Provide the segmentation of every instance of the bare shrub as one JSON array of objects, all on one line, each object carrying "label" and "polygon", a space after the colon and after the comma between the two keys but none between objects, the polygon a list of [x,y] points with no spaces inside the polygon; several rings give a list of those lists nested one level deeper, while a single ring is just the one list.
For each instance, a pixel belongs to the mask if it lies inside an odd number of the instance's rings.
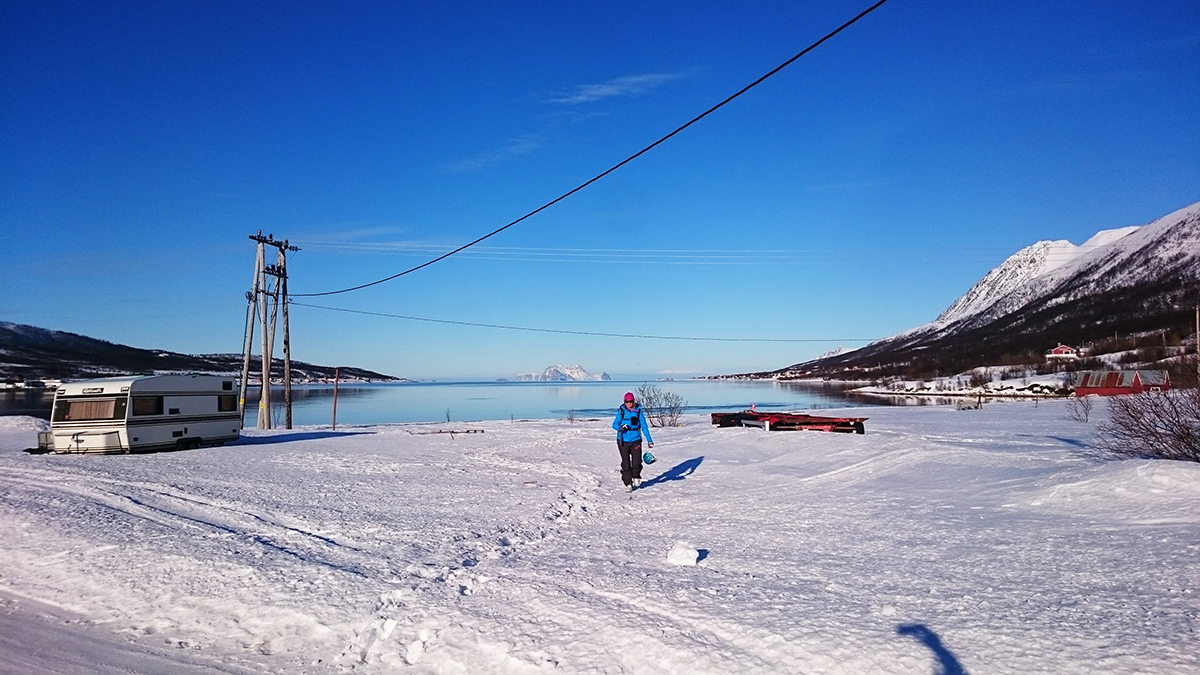
[{"label": "bare shrub", "polygon": [[1072,397],[1068,399],[1068,412],[1070,419],[1078,422],[1085,423],[1089,420],[1090,414],[1095,402],[1094,397],[1088,396],[1083,397]]},{"label": "bare shrub", "polygon": [[986,367],[973,370],[969,378],[971,387],[976,388],[982,387],[992,382],[992,373],[991,369]]},{"label": "bare shrub", "polygon": [[1167,354],[1167,348],[1161,345],[1153,345],[1140,348],[1138,352],[1138,358],[1141,363],[1156,363],[1166,358]]},{"label": "bare shrub", "polygon": [[686,406],[686,401],[678,394],[671,392],[666,392],[663,398],[663,412],[662,425],[675,427],[680,426],[680,419]]},{"label": "bare shrub", "polygon": [[1183,389],[1195,388],[1199,385],[1197,378],[1197,363],[1195,354],[1188,354],[1175,357],[1163,364],[1169,372],[1173,387]]},{"label": "bare shrub", "polygon": [[652,385],[640,385],[636,391],[637,398],[640,404],[652,426],[660,427],[667,426],[679,426],[679,420],[687,404],[681,396],[672,392],[665,392]]},{"label": "bare shrub", "polygon": [[1200,390],[1172,390],[1165,392],[1147,392],[1140,394],[1111,397],[1109,408],[1109,419],[1098,426],[1101,437],[1100,447],[1121,456],[1196,461],[1200,461]]},{"label": "bare shrub", "polygon": [[661,398],[662,392],[656,386],[644,384],[639,386],[636,390],[636,397],[640,406],[645,412],[647,417],[652,419],[661,405]]}]

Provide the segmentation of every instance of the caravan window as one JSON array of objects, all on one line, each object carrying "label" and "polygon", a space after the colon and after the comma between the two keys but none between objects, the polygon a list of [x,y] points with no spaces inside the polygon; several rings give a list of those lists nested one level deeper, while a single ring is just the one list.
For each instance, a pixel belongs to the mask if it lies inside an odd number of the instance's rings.
[{"label": "caravan window", "polygon": [[133,416],[154,415],[159,415],[163,414],[164,400],[162,396],[133,396]]},{"label": "caravan window", "polygon": [[118,399],[109,398],[107,399],[92,399],[59,401],[55,406],[54,413],[54,421],[80,421],[125,419],[128,400],[124,398]]},{"label": "caravan window", "polygon": [[237,411],[237,397],[234,395],[218,395],[218,412],[228,412]]}]

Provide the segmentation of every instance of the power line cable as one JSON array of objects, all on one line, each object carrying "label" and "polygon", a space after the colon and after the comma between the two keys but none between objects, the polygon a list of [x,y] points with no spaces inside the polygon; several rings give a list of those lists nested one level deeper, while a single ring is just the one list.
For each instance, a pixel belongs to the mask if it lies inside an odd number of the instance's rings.
[{"label": "power line cable", "polygon": [[873,342],[878,338],[812,339],[731,338],[680,336],[670,336],[612,333],[524,327],[427,318],[334,307],[303,303],[292,301],[290,305],[364,315],[443,324],[532,332],[572,335],[623,338],[685,341],[730,342],[793,343]]},{"label": "power line cable", "polygon": [[293,293],[291,297],[315,297],[339,294],[358,290],[380,284],[414,272],[439,262],[489,238],[535,215],[585,188],[651,150],[750,90],[884,4],[888,0],[879,0],[876,3],[756,80],[694,118],[615,165],[575,188],[513,221],[451,251],[426,262],[396,274],[371,282],[338,290],[316,293]]}]

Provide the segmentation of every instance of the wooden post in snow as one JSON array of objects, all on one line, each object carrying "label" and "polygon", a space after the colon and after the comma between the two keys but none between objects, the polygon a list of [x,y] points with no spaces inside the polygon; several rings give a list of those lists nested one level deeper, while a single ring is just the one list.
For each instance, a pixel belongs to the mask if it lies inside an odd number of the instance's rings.
[{"label": "wooden post in snow", "polygon": [[335,375],[334,390],[333,403],[332,426],[332,430],[336,430],[336,416],[338,392],[339,370],[335,368]]}]

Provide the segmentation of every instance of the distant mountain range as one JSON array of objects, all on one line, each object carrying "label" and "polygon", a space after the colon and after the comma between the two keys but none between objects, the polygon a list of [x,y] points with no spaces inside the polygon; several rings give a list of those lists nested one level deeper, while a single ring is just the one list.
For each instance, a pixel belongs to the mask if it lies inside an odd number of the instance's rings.
[{"label": "distant mountain range", "polygon": [[1194,308],[1200,301],[1200,202],[1141,226],[1102,231],[1078,247],[1066,241],[1041,241],[1017,252],[991,271],[932,322],[854,350],[830,354],[777,370],[734,377],[764,377],[843,376],[857,372],[918,375],[960,372],[976,366],[1012,362],[1030,362],[1059,343],[1079,345],[1117,336],[1162,332],[1177,336],[1190,336],[1194,331]]},{"label": "distant mountain range", "polygon": [[[0,321],[0,378],[21,380],[38,379],[80,379],[138,373],[164,373],[197,372],[241,376],[242,354],[215,354],[191,355],[159,350],[149,350],[126,346],[71,333]],[[333,379],[335,367],[292,361],[292,381]],[[376,381],[397,381],[402,379],[359,368],[337,366],[341,378]],[[282,377],[282,362],[277,359],[273,362],[272,377]],[[253,356],[250,373],[261,373],[261,359]]]},{"label": "distant mountain range", "polygon": [[541,373],[520,374],[515,377],[516,381],[533,381],[546,382],[569,381],[607,381],[611,379],[609,375],[603,372],[598,375],[591,374],[578,365],[553,365],[548,367]]}]

